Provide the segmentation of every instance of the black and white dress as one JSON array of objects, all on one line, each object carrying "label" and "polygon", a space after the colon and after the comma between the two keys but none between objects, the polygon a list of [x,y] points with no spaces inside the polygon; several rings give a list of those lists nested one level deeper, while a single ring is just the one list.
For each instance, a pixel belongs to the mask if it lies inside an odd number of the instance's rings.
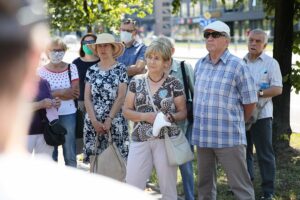
[{"label": "black and white dress", "polygon": [[[103,123],[108,116],[114,102],[117,97],[119,84],[128,82],[128,78],[125,64],[117,63],[109,70],[105,71],[100,69],[97,64],[94,65],[89,68],[86,75],[86,80],[91,86],[91,99],[97,120],[101,121]],[[117,146],[123,158],[127,160],[128,152],[129,139],[128,132],[128,124],[122,113],[121,109],[116,115],[112,121],[111,132],[113,141]],[[95,150],[95,142],[96,132],[87,113],[85,117],[84,130],[84,134],[85,144],[84,150],[87,156],[94,154]],[[107,148],[108,144],[108,134],[99,135],[99,144],[97,150],[97,154],[101,153]]]}]

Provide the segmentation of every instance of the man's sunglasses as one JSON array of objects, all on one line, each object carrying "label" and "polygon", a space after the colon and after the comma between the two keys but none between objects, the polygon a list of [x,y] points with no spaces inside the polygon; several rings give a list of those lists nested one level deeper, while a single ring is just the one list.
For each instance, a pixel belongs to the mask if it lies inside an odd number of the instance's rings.
[{"label": "man's sunglasses", "polygon": [[95,40],[89,40],[85,41],[82,41],[83,46],[85,44],[91,44],[95,43]]},{"label": "man's sunglasses", "polygon": [[223,37],[227,36],[223,33],[219,32],[204,32],[204,38],[207,39],[211,36],[212,36],[212,38],[215,38],[213,39]]}]

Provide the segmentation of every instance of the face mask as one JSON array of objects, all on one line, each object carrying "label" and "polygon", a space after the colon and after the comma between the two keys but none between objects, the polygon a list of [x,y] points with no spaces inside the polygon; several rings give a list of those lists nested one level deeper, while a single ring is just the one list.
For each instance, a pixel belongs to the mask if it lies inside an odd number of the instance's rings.
[{"label": "face mask", "polygon": [[126,43],[128,43],[132,41],[132,33],[130,33],[126,31],[121,31],[120,38],[122,39],[120,40]]},{"label": "face mask", "polygon": [[93,53],[91,49],[85,44],[82,46],[82,48],[85,54],[89,55],[93,55]]},{"label": "face mask", "polygon": [[62,61],[65,54],[65,52],[63,51],[51,51],[49,54],[49,58],[51,62],[51,63],[56,64],[60,63]]}]

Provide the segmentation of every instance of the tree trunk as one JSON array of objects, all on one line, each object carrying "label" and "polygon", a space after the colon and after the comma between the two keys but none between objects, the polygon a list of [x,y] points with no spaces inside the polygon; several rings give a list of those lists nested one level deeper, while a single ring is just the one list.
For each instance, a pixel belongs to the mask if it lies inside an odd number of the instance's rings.
[{"label": "tree trunk", "polygon": [[[278,61],[280,66],[281,72],[283,77],[291,73],[292,65],[292,55],[293,33],[293,26],[294,6],[295,0],[276,0],[275,11],[275,19],[274,42],[273,57]],[[273,98],[274,108],[273,133],[273,142],[275,151],[279,153],[289,147],[290,135],[291,135],[290,118],[290,99],[291,85],[290,80],[283,82],[283,90],[282,95],[277,97]]]}]

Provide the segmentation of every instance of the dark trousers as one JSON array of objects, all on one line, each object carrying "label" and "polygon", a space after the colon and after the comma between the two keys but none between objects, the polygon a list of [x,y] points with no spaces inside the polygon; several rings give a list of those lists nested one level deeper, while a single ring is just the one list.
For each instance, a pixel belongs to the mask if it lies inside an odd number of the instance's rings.
[{"label": "dark trousers", "polygon": [[259,119],[251,128],[247,133],[247,155],[246,155],[248,171],[250,176],[252,180],[254,179],[253,158],[253,145],[255,145],[256,153],[260,171],[262,182],[261,186],[265,197],[266,196],[274,195],[275,175],[275,157],[272,144],[272,118],[265,118],[263,119]]}]

